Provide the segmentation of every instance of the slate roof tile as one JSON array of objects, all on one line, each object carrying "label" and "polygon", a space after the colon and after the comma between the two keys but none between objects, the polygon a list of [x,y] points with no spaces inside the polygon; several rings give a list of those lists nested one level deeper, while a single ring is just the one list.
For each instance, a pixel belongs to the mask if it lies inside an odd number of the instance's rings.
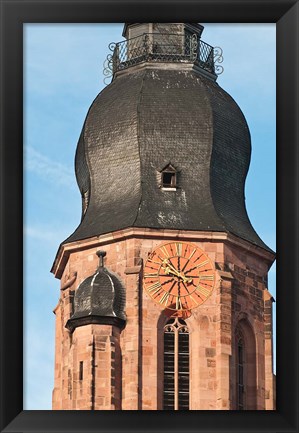
[{"label": "slate roof tile", "polygon": [[[238,105],[217,83],[192,70],[143,68],[137,71],[129,70],[118,76],[97,96],[88,113],[78,145],[76,156],[76,175],[81,193],[88,191],[89,203],[80,225],[64,243],[75,241],[133,226],[160,229],[206,230],[230,232],[254,244],[271,251],[258,236],[250,223],[245,207],[244,186],[250,161],[251,149],[250,135],[247,123]],[[179,170],[177,191],[164,191],[159,184],[159,170],[170,163]]]}]

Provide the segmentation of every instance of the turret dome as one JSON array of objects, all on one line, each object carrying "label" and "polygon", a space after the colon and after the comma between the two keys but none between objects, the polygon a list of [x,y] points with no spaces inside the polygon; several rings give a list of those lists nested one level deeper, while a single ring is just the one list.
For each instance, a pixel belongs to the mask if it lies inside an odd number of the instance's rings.
[{"label": "turret dome", "polygon": [[74,309],[73,314],[67,323],[66,327],[72,331],[78,326],[82,326],[88,324],[105,324],[116,325],[123,329],[126,319],[124,310],[125,306],[125,290],[123,285],[118,276],[106,269],[103,264],[103,258],[107,254],[103,251],[96,252],[100,258],[100,265],[95,274],[87,278],[80,284],[75,293],[74,302]]}]

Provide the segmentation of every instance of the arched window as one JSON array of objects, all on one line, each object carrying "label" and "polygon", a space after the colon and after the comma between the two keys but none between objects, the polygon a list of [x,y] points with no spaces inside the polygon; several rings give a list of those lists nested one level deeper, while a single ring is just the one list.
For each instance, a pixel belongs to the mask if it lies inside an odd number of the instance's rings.
[{"label": "arched window", "polygon": [[244,410],[244,344],[243,340],[239,337],[237,348],[237,402],[238,410]]},{"label": "arched window", "polygon": [[189,410],[189,332],[186,324],[181,318],[171,318],[164,327],[164,378],[163,401],[163,410]]},{"label": "arched window", "polygon": [[256,355],[256,345],[254,332],[247,319],[240,319],[236,328],[235,350],[236,380],[236,393],[235,408],[238,410],[257,410],[257,378]]}]

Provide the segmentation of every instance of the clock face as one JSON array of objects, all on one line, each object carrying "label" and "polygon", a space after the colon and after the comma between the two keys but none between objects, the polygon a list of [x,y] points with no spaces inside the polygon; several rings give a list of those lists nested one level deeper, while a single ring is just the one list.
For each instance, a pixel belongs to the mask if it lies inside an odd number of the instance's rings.
[{"label": "clock face", "polygon": [[176,241],[163,244],[155,248],[149,255],[144,267],[143,286],[150,297],[164,308],[177,311],[185,311],[193,309],[205,302],[212,292],[215,285],[215,271],[212,263],[208,256],[199,248],[195,245],[190,243]]}]

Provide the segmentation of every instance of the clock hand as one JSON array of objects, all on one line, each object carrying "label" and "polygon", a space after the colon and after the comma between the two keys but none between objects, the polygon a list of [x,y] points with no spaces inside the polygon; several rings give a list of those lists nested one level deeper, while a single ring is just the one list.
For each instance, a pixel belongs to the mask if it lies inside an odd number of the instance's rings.
[{"label": "clock hand", "polygon": [[175,275],[179,277],[180,275],[178,271],[171,265],[171,262],[170,264],[166,258],[163,262],[164,265],[168,265],[166,266],[161,265],[167,275],[169,273],[171,272],[175,274]]},{"label": "clock hand", "polygon": [[184,279],[185,278],[186,278],[183,273],[178,270],[176,270],[169,262],[168,267],[169,268],[165,268],[164,267],[165,271],[174,273],[175,275]]},{"label": "clock hand", "polygon": [[170,274],[174,275],[179,278],[181,278],[180,272],[179,274],[177,271],[176,271],[169,268],[166,268],[165,271],[166,274]]},{"label": "clock hand", "polygon": [[191,277],[187,277],[181,272],[176,271],[175,269],[171,269],[170,267],[165,267],[167,268],[162,268],[164,269],[166,274],[173,274],[179,278],[180,278],[185,282],[189,283],[193,280],[192,279]]},{"label": "clock hand", "polygon": [[[191,277],[186,277],[183,273],[176,270],[168,259],[163,259],[162,267],[164,270],[166,274],[172,273],[173,274],[179,278],[180,278],[185,282],[189,283],[193,280],[192,279]],[[180,268],[180,257],[178,257],[178,265]]]},{"label": "clock hand", "polygon": [[187,283],[192,281],[192,278],[191,277],[187,277],[183,274],[179,272],[176,271],[176,272],[168,268],[166,268],[165,271],[167,274],[170,273],[176,276],[181,279],[185,282],[187,282]]},{"label": "clock hand", "polygon": [[[163,260],[163,264],[169,266],[167,267],[173,270],[173,272],[178,273],[178,272],[170,262],[169,260],[165,259]],[[164,266],[163,269],[165,269]]]},{"label": "clock hand", "polygon": [[192,278],[190,277],[191,276],[187,277],[183,275],[181,277],[184,283],[186,282],[187,283],[191,283],[192,282]]}]

